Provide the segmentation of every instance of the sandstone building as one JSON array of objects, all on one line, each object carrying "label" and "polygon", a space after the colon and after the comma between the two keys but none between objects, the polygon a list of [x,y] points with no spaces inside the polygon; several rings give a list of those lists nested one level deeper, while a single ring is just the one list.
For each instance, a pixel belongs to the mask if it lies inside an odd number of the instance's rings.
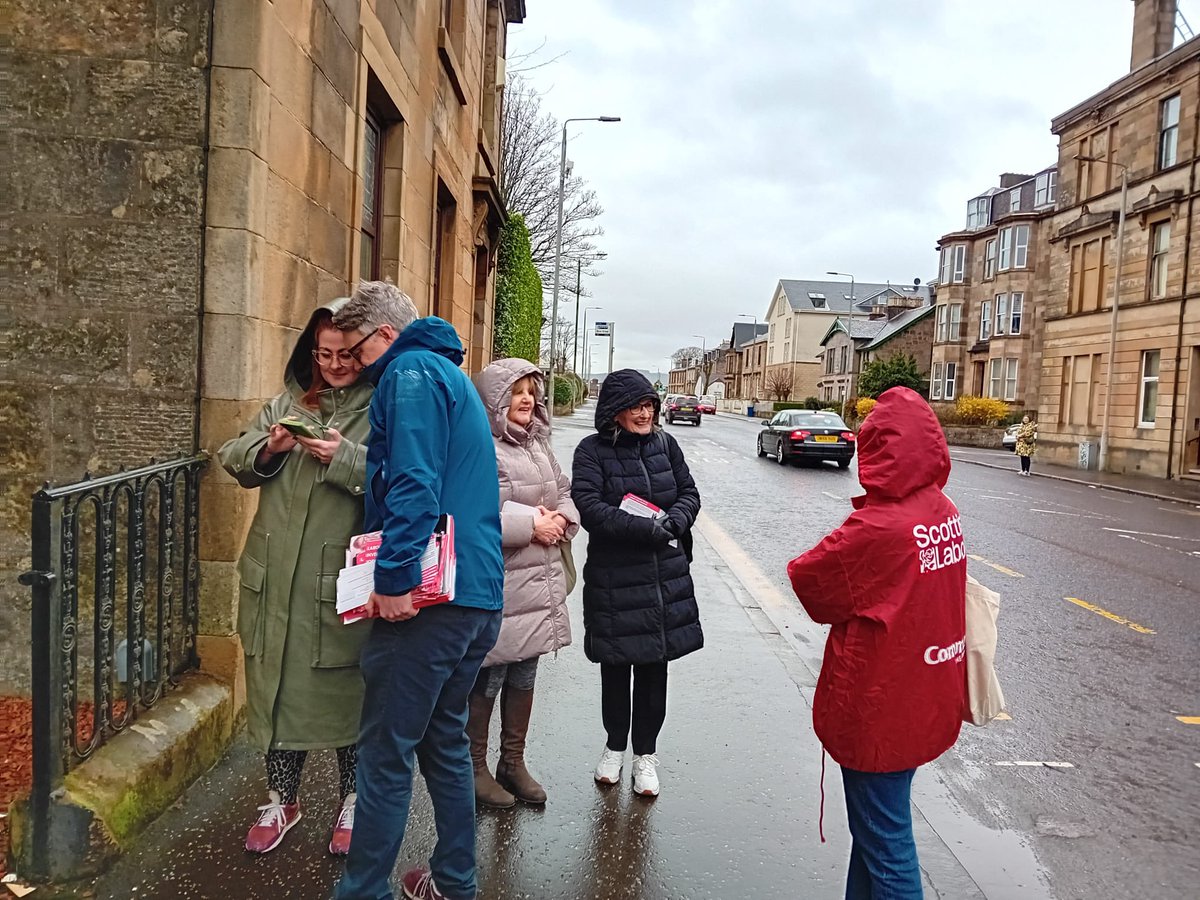
[{"label": "sandstone building", "polygon": [[[218,448],[281,389],[285,358],[315,305],[348,292],[358,279],[390,277],[426,312],[449,319],[468,350],[466,367],[475,372],[490,359],[495,242],[504,214],[497,190],[507,27],[524,19],[525,0],[97,0],[59,3],[13,0],[5,103],[11,150],[0,187],[5,229],[4,352],[0,359],[0,418],[21,443],[5,448],[0,503],[0,690],[19,690],[27,683],[28,593],[13,577],[29,562],[29,497],[43,479],[63,483],[163,456]],[[202,486],[200,653],[205,667],[235,675],[241,656],[234,630],[238,587],[234,567],[256,499],[211,465]]]}]

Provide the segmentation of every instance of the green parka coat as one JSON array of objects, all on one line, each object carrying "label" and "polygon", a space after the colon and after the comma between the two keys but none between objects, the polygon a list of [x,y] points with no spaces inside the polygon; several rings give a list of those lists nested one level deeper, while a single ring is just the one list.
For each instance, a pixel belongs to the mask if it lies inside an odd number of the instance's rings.
[{"label": "green parka coat", "polygon": [[[364,689],[358,660],[371,623],[342,624],[336,612],[336,576],[344,564],[348,539],[362,530],[369,401],[374,387],[365,381],[319,393],[319,409],[310,409],[300,401],[311,382],[316,312],[299,339],[285,372],[285,391],[267,403],[245,433],[220,447],[220,463],[243,487],[259,489],[259,504],[238,566],[240,589],[238,628],[246,655],[248,736],[259,749],[305,750],[341,747],[356,743]],[[255,459],[267,441],[270,426],[289,415],[337,429],[344,437],[328,467],[318,461],[299,445],[261,469]],[[346,302],[343,298],[321,307],[333,313]]]}]

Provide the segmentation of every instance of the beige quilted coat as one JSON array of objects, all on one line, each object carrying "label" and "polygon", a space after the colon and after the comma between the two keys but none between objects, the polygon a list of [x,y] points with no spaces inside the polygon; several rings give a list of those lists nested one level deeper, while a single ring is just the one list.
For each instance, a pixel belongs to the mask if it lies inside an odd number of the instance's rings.
[{"label": "beige quilted coat", "polygon": [[505,568],[503,624],[496,644],[485,660],[484,667],[527,660],[557,650],[571,644],[571,629],[566,603],[566,583],[559,545],[550,547],[532,542],[534,514],[503,511],[506,500],[532,507],[540,505],[559,512],[568,520],[567,539],[574,537],[579,528],[579,515],[570,497],[570,483],[561,470],[550,448],[548,422],[543,403],[536,404],[534,420],[528,430],[507,421],[513,383],[528,375],[536,376],[538,396],[545,396],[540,369],[523,359],[500,359],[475,376],[475,383],[487,410],[496,448],[502,512],[502,538]]}]

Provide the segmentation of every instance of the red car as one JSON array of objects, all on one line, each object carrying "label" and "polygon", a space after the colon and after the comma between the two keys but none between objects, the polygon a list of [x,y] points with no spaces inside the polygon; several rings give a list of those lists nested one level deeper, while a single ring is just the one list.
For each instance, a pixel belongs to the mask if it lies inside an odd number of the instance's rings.
[{"label": "red car", "polygon": [[704,414],[715,414],[716,408],[715,399],[711,396],[704,396],[699,399],[698,407],[699,411]]}]

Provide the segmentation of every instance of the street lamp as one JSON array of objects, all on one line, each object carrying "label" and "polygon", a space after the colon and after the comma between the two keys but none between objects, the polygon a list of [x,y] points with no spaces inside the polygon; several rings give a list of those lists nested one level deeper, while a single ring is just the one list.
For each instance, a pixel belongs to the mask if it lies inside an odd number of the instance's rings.
[{"label": "street lamp", "polygon": [[[582,261],[586,260],[591,261],[607,259],[607,253],[601,251],[595,254],[577,256],[577,278],[575,288],[576,297],[574,323],[575,327],[575,334],[573,342],[573,355],[572,370],[578,375],[578,357],[580,340],[579,329],[579,308],[581,292],[581,283]],[[602,308],[600,307],[588,307],[592,308]]]},{"label": "street lamp", "polygon": [[1112,313],[1110,325],[1108,366],[1106,376],[1106,390],[1100,442],[1098,467],[1100,471],[1108,471],[1110,417],[1112,400],[1119,307],[1119,295],[1123,261],[1124,239],[1128,190],[1128,167],[1111,159],[1100,159],[1092,156],[1074,155],[1076,160],[1094,163],[1107,162],[1117,166],[1121,169],[1121,186],[1120,205],[1116,240],[1117,250],[1114,275]]},{"label": "street lamp", "polygon": [[599,310],[604,308],[601,306],[590,306],[585,308],[584,313],[583,342],[584,340],[584,362],[585,372],[584,377],[586,382],[590,373],[590,348],[589,335],[587,329],[587,313],[592,310]]},{"label": "street lamp", "polygon": [[853,328],[855,317],[855,275],[847,273],[834,271],[827,271],[827,275],[842,277],[848,277],[850,281],[850,310],[848,330],[850,341],[850,358],[851,366],[849,390],[849,396],[855,396],[855,375],[858,368],[858,359],[854,341]]},{"label": "street lamp", "polygon": [[547,406],[549,425],[553,427],[554,365],[557,343],[558,303],[559,299],[565,183],[567,158],[567,125],[572,122],[595,121],[605,123],[620,122],[620,118],[611,116],[569,118],[564,120],[562,130],[557,215],[557,220],[553,288],[549,377],[547,381],[548,402]]}]

